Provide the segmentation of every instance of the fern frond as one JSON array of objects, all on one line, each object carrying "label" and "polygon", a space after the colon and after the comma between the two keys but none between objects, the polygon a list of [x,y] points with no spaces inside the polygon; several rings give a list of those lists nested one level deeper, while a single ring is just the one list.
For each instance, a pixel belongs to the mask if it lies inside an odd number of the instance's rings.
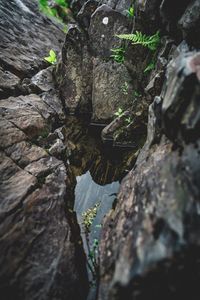
[{"label": "fern frond", "polygon": [[133,45],[140,44],[145,47],[146,47],[152,51],[155,51],[157,48],[160,42],[160,38],[159,31],[157,31],[154,35],[150,36],[140,33],[142,32],[136,31],[135,33],[131,34],[124,34],[116,35],[118,38],[126,40],[131,41]]}]

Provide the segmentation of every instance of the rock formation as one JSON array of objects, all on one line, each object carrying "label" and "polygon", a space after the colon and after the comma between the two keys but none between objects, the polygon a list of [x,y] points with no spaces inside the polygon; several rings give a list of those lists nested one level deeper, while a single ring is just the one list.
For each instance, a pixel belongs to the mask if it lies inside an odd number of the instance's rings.
[{"label": "rock formation", "polygon": [[[200,93],[200,0],[181,0],[174,2],[167,0],[90,0],[86,1],[76,0],[69,1],[73,14],[66,37],[58,25],[41,14],[37,7],[37,1],[19,0],[10,1],[2,0],[0,4],[0,115],[0,137],[1,141],[0,188],[1,197],[0,210],[0,290],[3,300],[34,299],[56,299],[83,300],[87,298],[88,282],[85,257],[80,240],[80,231],[73,208],[73,189],[75,180],[65,159],[74,146],[62,124],[70,124],[68,114],[91,114],[91,123],[107,125],[102,132],[102,139],[121,146],[128,146],[132,148],[131,162],[136,161],[135,165],[123,180],[115,205],[104,219],[100,244],[100,270],[97,300],[174,299],[199,299],[200,259],[200,121],[199,105]],[[161,41],[154,52],[140,45],[134,45],[117,37],[118,34],[131,33],[137,31],[150,36],[159,31]],[[57,52],[59,63],[51,67],[43,60],[51,48]],[[114,59],[112,49],[123,48],[121,64]],[[134,15],[128,16],[129,7],[134,7]],[[62,47],[62,56],[58,53]]]},{"label": "rock formation", "polygon": [[0,126],[0,175],[0,254],[0,289],[1,299],[7,300],[18,299],[80,299],[84,299],[88,288],[84,254],[80,242],[79,230],[76,224],[76,218],[67,212],[67,208],[72,200],[69,196],[72,184],[69,179],[68,168],[62,161],[50,155],[51,151],[55,155],[55,148],[50,151],[41,146],[44,139],[49,137],[49,133],[55,130],[54,139],[48,143],[49,147],[56,142],[62,144],[62,135],[61,130],[57,129],[63,122],[65,118],[64,110],[53,85],[51,69],[44,60],[44,56],[48,56],[49,49],[54,49],[57,53],[60,49],[65,35],[59,28],[39,12],[36,1],[21,0],[9,1],[0,2],[0,61],[1,67],[0,90],[1,99],[0,104],[0,113],[1,117]]}]

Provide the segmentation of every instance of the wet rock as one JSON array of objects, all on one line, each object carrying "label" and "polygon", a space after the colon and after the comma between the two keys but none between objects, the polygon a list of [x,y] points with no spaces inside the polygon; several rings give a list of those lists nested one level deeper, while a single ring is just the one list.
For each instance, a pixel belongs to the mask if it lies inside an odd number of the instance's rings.
[{"label": "wet rock", "polygon": [[62,141],[63,140],[57,139],[55,143],[50,147],[48,151],[49,151],[50,154],[56,157],[61,157],[65,153],[67,146],[65,145],[64,144]]},{"label": "wet rock", "polygon": [[2,0],[0,6],[0,16],[1,20],[0,33],[0,58],[1,64],[5,70],[9,71],[21,78],[26,76],[30,77],[48,64],[44,62],[44,57],[48,55],[49,52],[52,48],[56,51],[58,51],[64,39],[64,34],[59,27],[55,25],[38,11],[38,1],[19,0],[11,1]]},{"label": "wet rock", "polygon": [[85,2],[77,15],[77,19],[80,24],[82,28],[87,29],[89,28],[91,16],[97,8],[98,6],[98,1],[94,0],[90,0]]},{"label": "wet rock", "polygon": [[43,149],[35,145],[30,142],[22,141],[24,142],[17,143],[12,146],[5,149],[6,154],[18,165],[22,168],[23,168],[29,164],[42,158],[47,156],[48,155],[46,151]]},{"label": "wet rock", "polygon": [[[3,158],[3,164],[1,164],[1,180],[0,189],[2,197],[0,219],[1,220],[0,227],[1,237],[0,241],[1,249],[1,256],[0,263],[1,267],[0,278],[0,289],[4,299],[65,299],[67,296],[70,299],[77,299],[81,297],[85,297],[87,289],[86,275],[84,267],[84,258],[80,250],[80,246],[75,246],[76,237],[72,242],[72,229],[70,224],[66,217],[65,207],[67,174],[65,167],[62,162],[55,159],[48,158],[40,159],[38,162],[32,163],[24,170],[19,167],[9,158],[1,155]],[[75,282],[77,282],[77,288],[75,288]]]},{"label": "wet rock", "polygon": [[91,111],[91,86],[92,82],[91,80],[92,68],[91,59],[88,51],[88,44],[84,31],[83,33],[78,26],[74,25],[69,28],[69,30],[65,42],[62,53],[62,63],[57,71],[57,80],[60,87],[60,94],[62,99],[65,104],[66,109],[71,113],[73,113],[77,110],[80,112],[87,112]]},{"label": "wet rock", "polygon": [[47,92],[52,89],[53,89],[54,86],[52,73],[53,69],[53,67],[49,67],[49,68],[42,70],[34,76],[31,78],[31,82],[33,86],[41,92]]},{"label": "wet rock", "polygon": [[174,140],[195,141],[199,136],[199,125],[200,123],[198,107],[198,101],[200,93],[200,52],[190,52],[180,53],[181,45],[174,55],[175,56],[172,60],[169,66],[167,75],[168,81],[166,85],[165,91],[163,94],[163,103],[162,107],[163,119],[163,124],[167,136]]},{"label": "wet rock", "polygon": [[117,12],[106,5],[102,5],[94,13],[91,18],[90,26],[88,31],[90,40],[92,44],[92,47],[95,57],[98,56],[102,58],[109,58],[112,53],[111,50],[112,48],[116,48],[121,46],[121,40],[114,36],[123,33],[128,33],[129,28],[130,24],[127,18],[118,12]]},{"label": "wet rock", "polygon": [[20,82],[20,78],[15,75],[12,73],[8,71],[4,71],[3,68],[0,67],[0,90],[1,88],[0,97],[2,98],[6,98],[11,95],[15,93],[18,87]]},{"label": "wet rock", "polygon": [[54,90],[49,90],[51,91],[45,92],[41,95],[41,97],[45,104],[47,104],[53,111],[57,117],[55,119],[57,124],[59,123],[63,123],[63,122],[66,118],[65,112],[60,97],[59,99],[59,95],[58,91]]},{"label": "wet rock", "polygon": [[199,51],[190,52],[187,44],[183,43],[177,48],[169,52],[169,62],[161,95],[157,96],[149,108],[149,117],[147,141],[141,150],[134,167],[122,182],[115,209],[108,214],[104,221],[100,250],[101,272],[99,295],[98,299],[107,300],[125,299],[159,299],[164,296],[166,300],[172,297],[186,299],[192,290],[200,294],[198,283],[199,275],[195,276],[198,280],[194,280],[193,274],[199,274],[200,267],[199,262],[199,250],[200,242],[199,237],[200,225],[199,208],[200,184],[199,179],[200,163],[199,117],[199,108],[197,100],[200,96],[199,69]]},{"label": "wet rock", "polygon": [[200,4],[198,0],[194,1],[192,1],[188,6],[178,23],[178,24],[181,29],[183,33],[183,37],[187,39],[189,42],[197,47],[199,47],[200,45],[198,41],[199,32],[200,24]]},{"label": "wet rock", "polygon": [[[65,116],[62,104],[54,87],[51,67],[41,71],[47,64],[43,58],[48,55],[50,48],[58,52],[64,36],[58,25],[54,24],[39,12],[37,5],[39,1],[15,0],[11,2],[1,0],[0,7],[0,61],[1,65],[0,76],[0,87],[2,98],[0,102],[0,192],[1,198],[0,213],[0,292],[2,300],[37,299],[86,299],[88,285],[85,258],[80,240],[80,233],[77,229],[77,222],[75,217],[71,218],[67,208],[71,202],[73,176],[61,161],[49,155],[48,151],[39,146],[39,140],[47,138],[50,132],[53,131],[63,123]],[[57,138],[63,136],[61,128],[56,134]],[[42,93],[39,97],[36,93]]]},{"label": "wet rock", "polygon": [[[109,60],[112,53],[111,49],[122,45],[122,41],[114,35],[126,32],[130,29],[130,23],[127,17],[105,5],[100,6],[94,11],[97,6],[96,1],[89,1],[85,3],[77,17],[80,26],[76,25],[71,25],[67,34],[62,53],[62,62],[57,69],[56,76],[60,91],[61,97],[68,111],[72,114],[76,112],[81,113],[90,113],[93,109],[93,121],[98,122],[108,121],[112,116],[118,106],[118,100],[121,94],[113,93],[121,75],[122,71],[125,72],[125,80],[131,81],[127,69],[122,65],[116,63],[113,69],[113,63]],[[105,104],[110,108],[106,114],[105,111],[100,115],[100,107],[105,107]],[[99,71],[101,74],[101,88],[98,87],[97,78]],[[107,68],[104,74],[102,64]],[[106,78],[108,77],[111,82],[110,86]],[[126,99],[122,102],[127,103],[127,97],[122,97]],[[105,102],[102,102],[105,96]],[[124,82],[120,82],[122,86]]]},{"label": "wet rock", "polygon": [[[131,78],[126,68],[123,64],[119,64],[115,62],[104,62],[100,60],[97,60],[93,70],[93,91],[92,95],[93,113],[92,119],[98,122],[104,122],[110,120],[114,117],[114,113],[120,108],[124,110],[131,106],[132,102],[131,87]],[[123,88],[126,82],[128,86],[129,91],[124,95]]]}]

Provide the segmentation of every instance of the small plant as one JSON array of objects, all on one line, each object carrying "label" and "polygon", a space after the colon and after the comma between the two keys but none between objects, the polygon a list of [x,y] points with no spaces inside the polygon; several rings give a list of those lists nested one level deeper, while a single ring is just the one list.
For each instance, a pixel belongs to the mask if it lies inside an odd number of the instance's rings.
[{"label": "small plant", "polygon": [[112,49],[111,50],[113,54],[109,57],[114,58],[112,59],[118,63],[123,63],[124,61],[125,49],[122,47],[118,48]]},{"label": "small plant", "polygon": [[114,113],[115,116],[120,117],[124,115],[124,112],[120,107],[117,112]]},{"label": "small plant", "polygon": [[97,239],[94,239],[92,246],[91,245],[90,250],[88,256],[88,257],[92,264],[95,270],[99,269],[98,268],[99,263],[98,262],[98,249],[99,243]]},{"label": "small plant", "polygon": [[100,206],[100,202],[98,202],[98,203],[94,205],[94,207],[88,209],[83,213],[82,214],[83,222],[82,222],[84,226],[86,234],[87,233],[91,232],[90,231],[91,225],[92,225],[95,218],[97,214],[98,210]]},{"label": "small plant", "polygon": [[133,96],[136,98],[143,96],[137,91],[135,89],[133,92]]},{"label": "small plant", "polygon": [[132,6],[127,10],[125,10],[126,13],[128,17],[133,18],[135,13],[135,10],[133,6]]},{"label": "small plant", "polygon": [[132,120],[131,121],[131,117],[128,117],[124,120],[129,124],[127,125],[131,124]]},{"label": "small plant", "polygon": [[128,90],[129,86],[127,82],[126,82],[122,85],[121,89],[124,95],[127,95],[128,94]]},{"label": "small plant", "polygon": [[42,12],[47,16],[51,18],[53,18],[59,23],[63,25],[63,31],[65,32],[67,31],[66,20],[66,16],[68,15],[69,9],[69,4],[68,0],[57,0],[51,1],[51,2],[50,6],[49,3],[50,1],[46,0],[38,0],[39,4],[39,8],[41,12]]},{"label": "small plant", "polygon": [[155,60],[152,60],[147,66],[144,71],[144,73],[146,73],[154,69],[155,67]]},{"label": "small plant", "polygon": [[133,34],[124,34],[116,35],[118,38],[130,41],[132,42],[132,45],[136,45],[139,44],[143,46],[144,47],[146,47],[152,51],[155,51],[157,48],[160,42],[160,38],[159,31],[158,31],[153,35],[149,36],[141,33],[142,32],[137,31]]},{"label": "small plant", "polygon": [[99,256],[98,249],[98,240],[96,239],[95,238],[91,246],[90,239],[90,229],[97,214],[98,210],[100,206],[100,202],[98,202],[92,207],[88,209],[83,213],[82,214],[82,219],[83,217],[82,223],[84,227],[84,231],[86,244],[88,253],[87,258],[87,264],[90,271],[92,275],[94,283],[95,282],[96,282],[98,278],[99,268],[99,259],[98,254]]},{"label": "small plant", "polygon": [[49,52],[49,56],[48,57],[44,57],[44,61],[45,60],[51,64],[55,64],[57,61],[56,55],[55,51],[51,49]]}]

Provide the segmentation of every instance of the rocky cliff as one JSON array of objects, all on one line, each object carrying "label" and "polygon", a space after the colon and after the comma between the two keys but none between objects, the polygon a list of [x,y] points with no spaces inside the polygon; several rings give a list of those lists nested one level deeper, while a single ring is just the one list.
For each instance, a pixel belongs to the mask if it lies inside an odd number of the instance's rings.
[{"label": "rocky cliff", "polygon": [[[85,298],[88,286],[85,259],[80,242],[79,230],[74,216],[70,215],[67,208],[72,201],[70,197],[72,184],[67,165],[53,155],[62,152],[64,136],[59,128],[65,118],[63,107],[54,88],[51,69],[44,60],[51,48],[58,53],[64,40],[64,34],[60,28],[45,17],[38,10],[37,1],[0,1],[0,93],[1,97],[0,106],[0,175],[0,288],[1,299],[7,300],[16,299],[76,299]],[[48,137],[48,143],[43,141]]]},{"label": "rocky cliff", "polygon": [[[69,1],[73,15],[67,34],[63,33],[60,26],[40,13],[37,6],[37,1],[17,0],[10,2],[2,0],[0,4],[0,107],[1,119],[0,136],[1,140],[0,189],[1,194],[0,213],[0,289],[3,300],[24,299],[86,299],[88,290],[86,264],[75,214],[69,208],[73,208],[72,194],[75,180],[70,171],[66,155],[69,142],[66,138],[64,125],[68,114],[90,114],[92,124],[103,124],[102,139],[121,146],[132,147],[131,161],[136,161],[134,166],[123,180],[114,207],[104,219],[100,244],[100,269],[97,300],[146,299],[199,299],[200,259],[200,134],[200,115],[199,111],[200,89],[200,0],[185,0],[173,2],[169,0],[75,0]],[[117,35],[137,32],[150,36],[159,31],[159,43],[153,52],[140,44],[132,45],[129,41],[118,38]],[[58,57],[59,63],[54,67],[49,67],[44,58],[52,48],[58,53],[62,47],[62,52]]]}]

